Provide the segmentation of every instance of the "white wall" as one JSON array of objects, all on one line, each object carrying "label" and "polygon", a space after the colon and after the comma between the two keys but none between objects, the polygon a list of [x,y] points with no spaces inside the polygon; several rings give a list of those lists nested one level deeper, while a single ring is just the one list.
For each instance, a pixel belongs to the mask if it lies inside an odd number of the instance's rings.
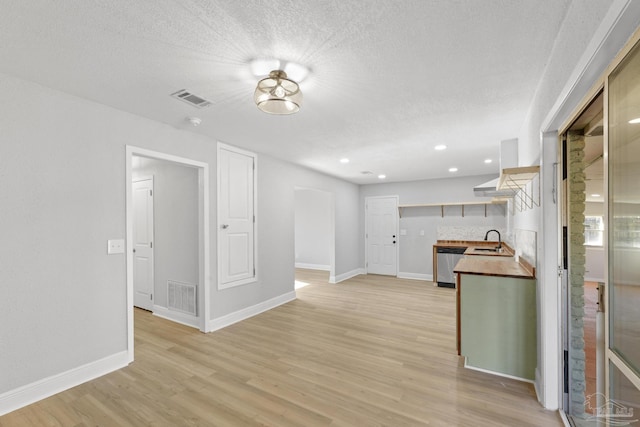
[{"label": "white wall", "polygon": [[[487,217],[484,216],[484,206],[466,206],[464,218],[458,205],[445,207],[445,213],[443,218],[439,207],[405,208],[399,221],[399,230],[406,230],[406,235],[399,235],[399,275],[432,280],[433,271],[432,248],[438,239],[437,230],[439,226],[460,226],[465,227],[485,226],[488,230],[494,228],[506,228],[506,206],[488,206]],[[365,214],[364,205],[366,197],[399,195],[399,205],[406,204],[467,202],[487,201],[491,198],[476,197],[473,193],[473,187],[496,177],[495,175],[483,175],[479,176],[428,180],[408,182],[362,185],[360,192],[360,214],[362,218],[360,227],[361,245],[361,262],[364,266],[364,218]]]},{"label": "white wall", "polygon": [[199,280],[198,221],[198,169],[166,161],[135,156],[133,161],[132,174],[133,178],[153,176],[154,180],[154,279],[153,304],[167,308],[167,281],[172,280],[188,284],[198,285]]},{"label": "white wall", "polygon": [[332,205],[331,194],[323,191],[297,188],[295,192],[295,263],[297,267],[329,270],[331,262],[331,250],[333,229],[332,224]]},{"label": "white wall", "polygon": [[[200,135],[123,112],[12,77],[0,74],[0,129],[2,133],[0,148],[0,230],[2,241],[0,248],[0,309],[2,326],[0,335],[0,412],[19,387],[37,385],[39,381],[127,352],[125,254],[106,255],[107,239],[125,239],[125,187],[126,145],[133,145],[206,163],[211,166],[210,183],[212,207],[209,222],[215,224],[216,142]],[[294,186],[318,188],[333,193],[336,203],[335,218],[337,234],[335,238],[336,275],[358,270],[358,186],[260,155],[258,159],[258,253],[259,283],[218,291],[215,277],[216,261],[215,226],[211,233],[211,319],[217,318],[294,291]]]}]

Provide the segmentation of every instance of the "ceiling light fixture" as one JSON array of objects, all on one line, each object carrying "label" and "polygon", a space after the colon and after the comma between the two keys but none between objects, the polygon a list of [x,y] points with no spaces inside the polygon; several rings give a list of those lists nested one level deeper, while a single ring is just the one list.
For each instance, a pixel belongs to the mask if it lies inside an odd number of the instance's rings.
[{"label": "ceiling light fixture", "polygon": [[436,145],[434,148],[434,149],[439,151],[444,150],[448,147],[447,146],[442,144],[440,145]]},{"label": "ceiling light fixture", "polygon": [[378,178],[381,179],[385,179],[386,177],[386,175],[382,174],[378,175]]},{"label": "ceiling light fixture", "polygon": [[640,117],[638,118],[636,118],[628,121],[629,124],[636,124],[640,123]]},{"label": "ceiling light fixture", "polygon": [[457,172],[458,170],[458,168],[454,167],[450,168],[447,170],[450,172]]},{"label": "ceiling light fixture", "polygon": [[602,195],[598,194],[591,194],[592,197],[599,197]]},{"label": "ceiling light fixture", "polygon": [[302,99],[302,94],[297,83],[287,78],[287,74],[281,70],[275,70],[270,72],[269,76],[259,81],[254,94],[254,99],[258,108],[264,112],[271,114],[284,115],[295,113],[299,110]]},{"label": "ceiling light fixture", "polygon": [[350,160],[347,158],[342,158],[341,160],[340,158],[340,163],[345,164],[349,163]]},{"label": "ceiling light fixture", "polygon": [[485,164],[489,164],[492,163],[492,159],[485,159],[484,162]]}]

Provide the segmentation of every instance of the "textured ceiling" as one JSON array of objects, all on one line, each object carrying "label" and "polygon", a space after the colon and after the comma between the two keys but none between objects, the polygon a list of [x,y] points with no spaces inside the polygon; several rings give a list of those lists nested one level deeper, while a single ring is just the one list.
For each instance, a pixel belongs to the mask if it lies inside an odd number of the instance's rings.
[{"label": "textured ceiling", "polygon": [[[413,1],[353,0],[301,2],[277,0],[268,1],[166,0],[142,1],[120,0],[28,0],[2,0],[0,19],[0,72],[17,76],[88,99],[236,145],[294,162],[356,183],[377,182],[376,174],[386,174],[389,182],[452,176],[449,167],[458,167],[457,176],[498,173],[498,142],[518,136],[569,4],[570,0],[423,0]],[[301,84],[305,99],[300,113],[289,116],[273,116],[260,112],[251,99],[258,78],[251,74],[249,63],[252,59],[272,57],[303,64],[312,71]],[[213,102],[210,107],[199,110],[168,96],[184,88]],[[198,128],[189,127],[187,116],[203,118]],[[434,145],[447,144],[447,151],[434,151]],[[352,160],[347,165],[338,162],[343,156]],[[486,157],[495,161],[487,166],[483,161]],[[361,175],[361,171],[372,171],[372,176]]]}]

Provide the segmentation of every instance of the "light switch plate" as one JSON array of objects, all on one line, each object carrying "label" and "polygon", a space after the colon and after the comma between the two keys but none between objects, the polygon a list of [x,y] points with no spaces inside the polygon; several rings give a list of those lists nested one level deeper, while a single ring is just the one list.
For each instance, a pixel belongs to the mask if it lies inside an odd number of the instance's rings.
[{"label": "light switch plate", "polygon": [[111,240],[108,240],[108,244],[107,253],[110,254],[117,254],[124,253],[124,239],[115,239]]}]

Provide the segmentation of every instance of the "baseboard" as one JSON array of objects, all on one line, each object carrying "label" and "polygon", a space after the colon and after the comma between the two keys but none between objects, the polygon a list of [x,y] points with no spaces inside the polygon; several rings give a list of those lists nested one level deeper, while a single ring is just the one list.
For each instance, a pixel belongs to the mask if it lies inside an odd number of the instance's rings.
[{"label": "baseboard", "polygon": [[296,262],[295,264],[295,268],[326,271],[330,271],[330,265],[308,264],[310,263],[300,263]]},{"label": "baseboard", "polygon": [[362,268],[358,268],[360,269],[355,269],[346,273],[334,276],[330,276],[329,281],[329,283],[335,284],[346,280],[351,278],[362,274],[366,274],[365,270]]},{"label": "baseboard", "polygon": [[433,275],[431,274],[410,273],[406,272],[399,272],[397,276],[398,278],[405,279],[421,280],[426,281],[432,282],[433,280]]},{"label": "baseboard", "polygon": [[154,305],[153,308],[153,315],[165,319],[188,326],[198,329],[200,329],[200,325],[198,317],[193,316],[188,314],[178,312],[170,310],[165,307]]},{"label": "baseboard", "polygon": [[296,299],[296,292],[294,291],[282,295],[262,302],[250,307],[245,308],[207,322],[207,332],[212,332],[218,330],[254,316],[277,307],[283,304],[287,303]]},{"label": "baseboard", "polygon": [[127,366],[129,361],[129,355],[126,350],[104,358],[26,385],[4,393],[0,395],[0,416],[61,392],[114,371]]},{"label": "baseboard", "polygon": [[542,380],[541,373],[539,367],[536,367],[534,376],[535,376],[534,386],[534,390],[538,401],[544,408],[545,404],[544,400],[544,396],[541,392],[541,388],[540,390],[539,385],[542,385]]},{"label": "baseboard", "polygon": [[604,279],[602,278],[584,277],[583,281],[598,282],[604,282]]},{"label": "baseboard", "polygon": [[467,358],[465,357],[464,367],[473,370],[503,377],[512,379],[529,383],[535,384],[535,381],[525,378],[519,377],[490,370],[473,366],[467,363]]}]

